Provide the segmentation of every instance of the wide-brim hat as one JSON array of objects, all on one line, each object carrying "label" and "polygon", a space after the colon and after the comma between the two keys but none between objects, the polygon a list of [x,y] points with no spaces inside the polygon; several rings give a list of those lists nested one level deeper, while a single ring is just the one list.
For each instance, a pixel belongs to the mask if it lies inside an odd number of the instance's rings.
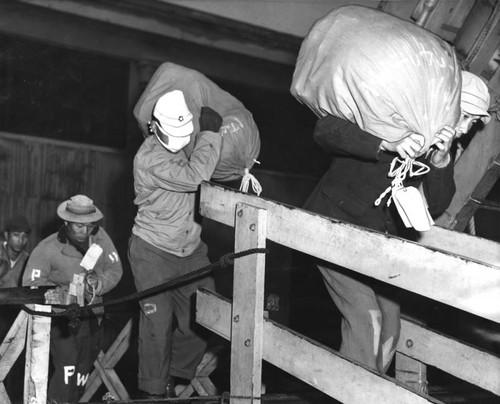
[{"label": "wide-brim hat", "polygon": [[103,218],[102,212],[96,207],[91,199],[84,195],[75,195],[68,200],[63,202],[58,206],[57,211],[58,216],[65,221],[77,223],[90,223],[95,222]]}]

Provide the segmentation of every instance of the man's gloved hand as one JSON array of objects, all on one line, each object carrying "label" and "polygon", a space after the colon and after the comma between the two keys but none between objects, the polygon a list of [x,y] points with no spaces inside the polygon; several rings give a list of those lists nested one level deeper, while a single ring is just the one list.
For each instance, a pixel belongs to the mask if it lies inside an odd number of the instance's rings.
[{"label": "man's gloved hand", "polygon": [[223,120],[219,113],[218,113],[209,107],[202,107],[200,116],[199,121],[200,127],[200,131],[206,131],[219,132],[222,125]]},{"label": "man's gloved hand", "polygon": [[94,288],[97,288],[98,284],[98,276],[96,272],[92,270],[91,270],[89,271],[88,271],[85,277],[85,280],[88,285]]}]

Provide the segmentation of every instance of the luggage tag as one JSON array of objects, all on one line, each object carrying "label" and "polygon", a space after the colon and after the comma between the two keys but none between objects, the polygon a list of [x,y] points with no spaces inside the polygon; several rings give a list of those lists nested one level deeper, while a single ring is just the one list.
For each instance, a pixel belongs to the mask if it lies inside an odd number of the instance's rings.
[{"label": "luggage tag", "polygon": [[403,222],[406,227],[408,228],[412,227],[409,219],[404,209],[401,205],[400,199],[396,198],[396,194],[400,191],[404,189],[401,184],[397,184],[400,186],[393,186],[391,192],[391,198],[395,205],[397,209],[397,211]]},{"label": "luggage tag", "polygon": [[81,262],[80,265],[88,271],[92,270],[103,251],[103,249],[98,245],[94,243],[89,247],[89,248],[86,253]]},{"label": "luggage tag", "polygon": [[402,187],[393,191],[392,196],[398,211],[406,227],[412,227],[419,231],[428,231],[434,223],[427,209],[427,204],[422,195],[416,187],[411,186],[407,187]]}]

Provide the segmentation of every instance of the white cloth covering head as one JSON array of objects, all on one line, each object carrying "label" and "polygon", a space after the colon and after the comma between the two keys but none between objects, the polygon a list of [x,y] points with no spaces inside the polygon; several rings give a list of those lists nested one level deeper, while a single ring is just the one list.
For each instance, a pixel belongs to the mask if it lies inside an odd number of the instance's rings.
[{"label": "white cloth covering head", "polygon": [[488,111],[490,100],[490,96],[488,88],[482,79],[474,74],[467,71],[462,71],[461,109],[467,114],[480,116],[485,124],[489,123],[490,117]]}]

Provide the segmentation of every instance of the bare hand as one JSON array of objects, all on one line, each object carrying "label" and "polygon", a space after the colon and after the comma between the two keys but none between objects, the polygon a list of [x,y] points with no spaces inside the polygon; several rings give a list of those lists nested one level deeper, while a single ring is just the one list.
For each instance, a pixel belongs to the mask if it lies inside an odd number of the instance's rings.
[{"label": "bare hand", "polygon": [[415,133],[411,133],[410,135],[398,141],[393,142],[389,142],[382,140],[380,147],[383,150],[394,152],[398,153],[403,159],[410,158],[415,158],[419,156],[422,149],[425,143],[425,139],[423,135]]},{"label": "bare hand", "polygon": [[92,287],[96,288],[98,284],[98,276],[96,272],[92,270],[90,271],[88,271],[85,278],[86,279],[86,283]]},{"label": "bare hand", "polygon": [[451,126],[445,125],[435,136],[435,138],[432,144],[433,150],[431,151],[430,162],[436,167],[442,167],[447,166],[451,158],[450,155],[450,149],[457,132]]}]

